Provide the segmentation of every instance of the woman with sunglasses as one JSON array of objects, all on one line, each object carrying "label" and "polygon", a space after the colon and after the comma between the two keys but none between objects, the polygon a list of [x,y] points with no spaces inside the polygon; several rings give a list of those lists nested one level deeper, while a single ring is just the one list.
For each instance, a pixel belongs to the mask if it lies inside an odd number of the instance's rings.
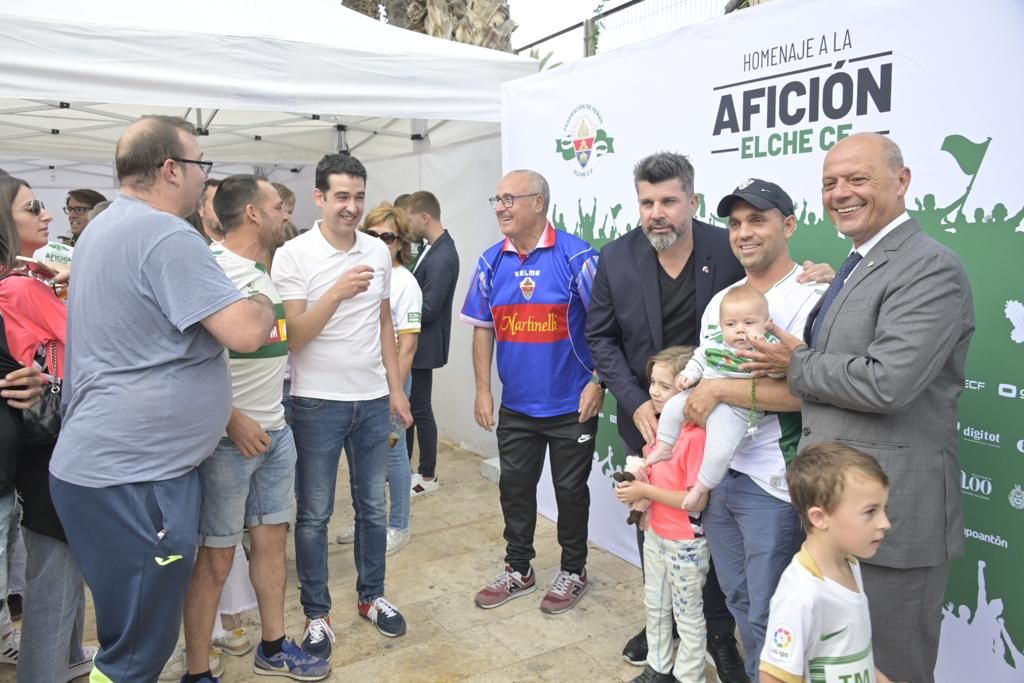
[{"label": "woman with sunglasses", "polygon": [[[65,681],[89,672],[95,648],[82,649],[85,604],[82,575],[68,548],[63,530],[49,495],[48,466],[54,445],[30,445],[21,440],[15,449],[17,459],[16,484],[23,503],[22,529],[27,551],[26,583],[20,652],[17,673],[18,681]],[[16,256],[31,256],[33,251],[46,244],[51,216],[25,181],[10,177],[0,177],[0,307],[4,324],[6,341],[14,360],[29,367],[40,353],[45,360],[45,372],[58,379],[63,376],[68,311],[49,285],[19,271]]]},{"label": "woman with sunglasses", "polygon": [[[417,348],[422,304],[422,293],[414,276],[407,267],[412,262],[411,247],[412,238],[408,214],[402,209],[385,202],[369,212],[364,221],[363,232],[382,240],[390,251],[393,261],[390,297],[390,307],[397,339],[399,370],[407,396],[409,395],[412,362]],[[386,555],[391,555],[408,544],[410,536],[411,467],[405,436],[405,427],[393,419],[390,435],[387,466],[390,503],[388,519]],[[354,538],[354,526],[340,532],[337,539],[339,543],[352,543]]]}]

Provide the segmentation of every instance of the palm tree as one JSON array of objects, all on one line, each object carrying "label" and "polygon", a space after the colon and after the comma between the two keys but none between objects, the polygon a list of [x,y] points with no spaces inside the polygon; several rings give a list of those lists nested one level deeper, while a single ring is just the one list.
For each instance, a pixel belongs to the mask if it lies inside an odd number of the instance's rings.
[{"label": "palm tree", "polygon": [[436,37],[503,51],[511,52],[511,35],[517,26],[511,19],[507,0],[344,0],[345,6],[371,17],[378,18],[382,4],[390,24]]}]

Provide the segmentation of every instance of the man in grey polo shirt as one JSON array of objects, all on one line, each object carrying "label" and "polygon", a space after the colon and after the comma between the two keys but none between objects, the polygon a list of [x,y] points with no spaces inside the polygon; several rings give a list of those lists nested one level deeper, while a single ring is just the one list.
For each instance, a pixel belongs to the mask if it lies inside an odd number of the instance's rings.
[{"label": "man in grey polo shirt", "polygon": [[211,453],[225,427],[231,408],[231,390],[224,348],[250,353],[261,346],[274,323],[273,306],[265,296],[244,297],[219,267],[199,234],[181,218],[193,212],[211,163],[203,160],[195,128],[181,118],[151,115],[129,126],[116,146],[116,166],[122,194],[95,220],[76,246],[75,267],[70,288],[67,371],[64,384],[64,422],[50,465],[52,498],[66,532],[69,545],[93,594],[100,648],[95,660],[94,680],[155,681],[177,640],[184,598],[196,549],[200,498],[197,466]]}]

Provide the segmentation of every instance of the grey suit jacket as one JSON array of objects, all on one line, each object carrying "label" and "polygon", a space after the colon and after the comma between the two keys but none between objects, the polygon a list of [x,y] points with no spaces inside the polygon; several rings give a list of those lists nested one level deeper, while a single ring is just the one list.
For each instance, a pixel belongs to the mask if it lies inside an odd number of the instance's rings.
[{"label": "grey suit jacket", "polygon": [[915,220],[910,218],[884,237],[857,266],[824,318],[817,350],[802,347],[794,353],[788,381],[793,394],[802,399],[803,435],[800,448],[822,441],[839,441],[875,456],[890,479],[888,513],[893,526],[871,563],[896,568],[935,566],[965,551],[959,465],[958,399],[964,385],[964,368],[969,342],[974,330],[974,311],[969,281],[957,255],[923,232]]}]

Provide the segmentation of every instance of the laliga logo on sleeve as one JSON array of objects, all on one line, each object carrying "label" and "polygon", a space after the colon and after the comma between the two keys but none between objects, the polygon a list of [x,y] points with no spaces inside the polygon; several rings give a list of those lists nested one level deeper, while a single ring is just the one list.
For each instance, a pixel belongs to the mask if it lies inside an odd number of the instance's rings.
[{"label": "laliga logo on sleeve", "polygon": [[791,628],[786,625],[780,625],[774,632],[771,637],[770,646],[770,655],[777,661],[784,663],[788,662],[792,658],[794,637]]}]

